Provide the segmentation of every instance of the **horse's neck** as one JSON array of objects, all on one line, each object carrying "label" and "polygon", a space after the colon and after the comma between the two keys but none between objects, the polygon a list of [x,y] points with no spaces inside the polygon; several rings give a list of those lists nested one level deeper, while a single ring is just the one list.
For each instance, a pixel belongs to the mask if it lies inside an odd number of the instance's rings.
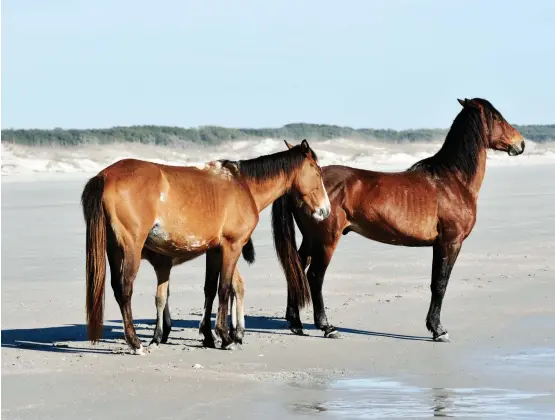
[{"label": "horse's neck", "polygon": [[486,149],[484,147],[479,153],[476,162],[476,169],[472,178],[469,183],[465,182],[470,193],[471,193],[475,200],[477,199],[485,174],[486,167],[487,153]]},{"label": "horse's neck", "polygon": [[265,180],[247,179],[246,182],[250,190],[256,204],[259,213],[281,196],[291,187],[292,180],[290,176],[282,175],[278,177]]}]

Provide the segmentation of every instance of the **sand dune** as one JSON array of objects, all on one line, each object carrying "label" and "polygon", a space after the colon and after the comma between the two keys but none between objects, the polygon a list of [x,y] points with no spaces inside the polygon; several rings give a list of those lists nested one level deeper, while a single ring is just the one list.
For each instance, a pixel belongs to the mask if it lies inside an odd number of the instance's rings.
[{"label": "sand dune", "polygon": [[[72,148],[50,147],[26,147],[2,143],[2,175],[13,179],[15,175],[30,177],[60,175],[69,174],[93,173],[114,162],[125,157],[133,157],[163,163],[182,165],[196,165],[210,160],[223,159],[244,159],[284,150],[284,145],[282,139],[267,139],[263,141],[241,141],[231,142],[215,147],[186,144],[179,148],[169,148],[152,145],[138,144],[117,144],[98,146],[89,145]],[[431,155],[440,148],[441,143],[396,144],[342,139],[311,142],[323,165],[341,164],[368,169],[394,170],[408,167],[415,161]],[[555,164],[555,143],[538,144],[527,140],[526,153],[517,159],[512,159],[506,154],[488,151],[489,166],[514,166],[548,164]]]}]

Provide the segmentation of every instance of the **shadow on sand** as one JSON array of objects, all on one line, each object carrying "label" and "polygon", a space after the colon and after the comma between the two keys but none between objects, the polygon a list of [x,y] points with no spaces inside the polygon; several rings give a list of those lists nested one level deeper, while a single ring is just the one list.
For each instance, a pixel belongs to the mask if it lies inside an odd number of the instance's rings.
[{"label": "shadow on sand", "polygon": [[[72,343],[87,342],[86,326],[82,324],[74,324],[54,327],[23,329],[3,329],[1,335],[2,347],[52,352],[106,354],[113,353],[115,350],[98,347],[88,346],[84,348],[80,346],[72,346]],[[287,320],[281,318],[259,316],[245,316],[247,331],[271,334],[293,335],[289,332]],[[404,340],[432,341],[430,337],[414,336],[354,329],[350,328],[338,327],[338,331],[344,334],[352,334],[373,336]],[[124,344],[123,328],[121,320],[109,320],[104,327],[102,342],[110,342]],[[186,340],[175,335],[176,331],[189,329],[198,330],[200,319],[175,319],[173,323],[170,341]],[[151,319],[135,319],[135,327],[139,338],[148,343],[152,336],[155,321]],[[304,329],[314,331],[314,338],[325,338],[311,325],[307,325]],[[215,315],[212,319],[214,324]]]}]

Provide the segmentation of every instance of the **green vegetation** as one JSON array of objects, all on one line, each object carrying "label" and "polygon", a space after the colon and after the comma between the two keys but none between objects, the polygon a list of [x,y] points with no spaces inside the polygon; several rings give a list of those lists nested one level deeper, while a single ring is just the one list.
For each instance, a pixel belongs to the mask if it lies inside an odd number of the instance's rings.
[{"label": "green vegetation", "polygon": [[[2,143],[9,143],[32,146],[54,145],[63,146],[76,146],[84,144],[107,144],[125,142],[174,146],[186,143],[213,145],[228,141],[251,139],[273,138],[293,140],[300,140],[304,138],[311,140],[345,138],[363,140],[374,140],[397,143],[408,142],[423,142],[443,139],[447,133],[447,129],[419,129],[398,131],[394,130],[372,129],[356,129],[340,126],[298,123],[286,125],[280,128],[244,129],[235,129],[212,126],[206,126],[198,128],[186,128],[162,126],[145,126],[115,127],[107,129],[67,129],[39,130],[35,129],[21,130],[2,129]],[[555,125],[528,125],[526,126],[514,126],[522,133],[525,138],[538,142],[555,141]]]}]

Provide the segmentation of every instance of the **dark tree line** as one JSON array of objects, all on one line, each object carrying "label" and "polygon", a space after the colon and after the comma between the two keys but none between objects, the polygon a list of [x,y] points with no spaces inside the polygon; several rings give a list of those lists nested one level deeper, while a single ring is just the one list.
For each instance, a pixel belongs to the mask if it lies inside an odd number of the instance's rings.
[{"label": "dark tree line", "polygon": [[[360,140],[376,140],[395,143],[414,142],[423,142],[444,139],[447,129],[419,129],[398,131],[385,129],[357,129],[332,125],[298,123],[286,125],[280,128],[242,129],[235,129],[213,126],[206,126],[198,128],[187,128],[164,126],[140,126],[116,127],[105,129],[62,129],[58,128],[51,130],[27,129],[16,130],[8,129],[2,130],[2,143],[10,143],[22,145],[37,146],[47,145],[74,146],[85,144],[107,144],[124,142],[174,146],[185,143],[215,145],[228,141],[251,139],[276,138],[295,140],[307,139],[314,140],[345,138]],[[525,138],[538,142],[555,141],[555,125],[528,125],[524,126],[515,126]]]}]

